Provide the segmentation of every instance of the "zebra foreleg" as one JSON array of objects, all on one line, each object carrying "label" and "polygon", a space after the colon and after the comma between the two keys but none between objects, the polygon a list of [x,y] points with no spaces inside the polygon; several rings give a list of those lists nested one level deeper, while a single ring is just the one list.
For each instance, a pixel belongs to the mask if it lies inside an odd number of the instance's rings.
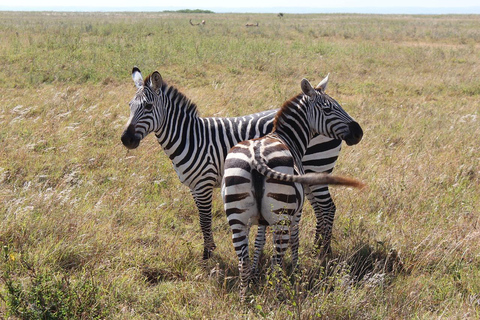
[{"label": "zebra foreleg", "polygon": [[327,186],[310,186],[311,191],[307,195],[308,198],[314,210],[316,218],[316,228],[314,244],[318,252],[321,256],[330,255],[332,254],[331,245],[332,231],[334,219],[336,211],[336,207],[330,194]]},{"label": "zebra foreleg", "polygon": [[334,218],[336,211],[336,206],[330,196],[329,201],[324,207],[322,204],[321,215],[319,219],[317,215],[317,224],[322,223],[323,225],[321,236],[317,235],[316,238],[317,238],[315,243],[318,245],[319,251],[320,256],[324,256],[332,254],[331,244],[333,223],[334,222]]},{"label": "zebra foreleg", "polygon": [[216,247],[213,236],[212,229],[212,200],[213,188],[210,189],[198,190],[191,192],[194,198],[199,213],[200,225],[204,240],[204,246],[203,259],[205,260],[210,258],[212,254]]}]

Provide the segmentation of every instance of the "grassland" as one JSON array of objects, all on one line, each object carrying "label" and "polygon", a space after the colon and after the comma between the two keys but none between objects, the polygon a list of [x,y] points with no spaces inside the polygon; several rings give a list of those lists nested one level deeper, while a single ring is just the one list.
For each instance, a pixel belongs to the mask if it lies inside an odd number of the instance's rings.
[{"label": "grassland", "polygon": [[[139,13],[66,14],[62,13],[8,13],[0,13],[0,218],[0,313],[5,318],[16,318],[197,319],[476,319],[480,317],[480,117],[480,20],[478,16],[287,15],[281,19],[274,15]],[[202,115],[234,116],[276,107],[300,91],[299,82],[304,76],[315,83],[330,71],[329,91],[362,126],[366,135],[360,145],[343,149],[335,172],[360,178],[370,186],[365,192],[336,188],[332,192],[337,205],[332,257],[326,261],[318,259],[313,253],[314,215],[307,203],[301,226],[300,271],[285,282],[281,294],[275,294],[275,276],[264,276],[254,287],[252,297],[243,305],[239,300],[237,263],[218,191],[214,200],[214,231],[218,247],[212,259],[201,264],[202,242],[196,210],[187,188],[180,184],[166,156],[150,135],[136,151],[126,151],[119,139],[129,114],[128,103],[136,92],[129,73],[135,64],[146,74],[158,69],[166,82],[176,86],[198,104]],[[204,26],[190,26],[189,21],[207,20]],[[259,28],[245,28],[246,23],[259,23]],[[268,274],[268,258],[264,258],[264,273]]]}]

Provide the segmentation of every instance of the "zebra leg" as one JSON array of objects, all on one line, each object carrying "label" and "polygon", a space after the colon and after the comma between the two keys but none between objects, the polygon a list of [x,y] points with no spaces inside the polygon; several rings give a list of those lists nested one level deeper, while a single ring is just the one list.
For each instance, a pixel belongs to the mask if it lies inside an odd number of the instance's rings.
[{"label": "zebra leg", "polygon": [[316,227],[315,240],[314,245],[318,248],[321,255],[331,254],[331,245],[332,231],[336,208],[327,186],[321,185],[323,186],[310,186],[310,191],[307,196],[315,212],[316,220],[317,222]]},{"label": "zebra leg", "polygon": [[244,301],[248,287],[249,282],[251,275],[251,268],[249,259],[248,238],[248,229],[245,225],[241,226],[237,224],[237,225],[232,226],[232,231],[233,233],[232,238],[235,250],[239,260],[239,266],[238,264],[240,279],[240,296],[242,301]]},{"label": "zebra leg", "polygon": [[261,255],[265,244],[266,238],[266,225],[259,225],[257,231],[257,233],[255,241],[255,248],[252,265],[251,271],[253,277],[257,277],[259,272],[258,266]]},{"label": "zebra leg", "polygon": [[205,260],[210,258],[212,253],[216,247],[213,236],[212,229],[212,202],[213,188],[206,188],[208,189],[196,190],[191,191],[192,194],[199,212],[200,224],[201,229],[203,234],[204,242],[204,246],[203,259]]},{"label": "zebra leg", "polygon": [[283,258],[290,242],[290,227],[283,222],[281,222],[273,227],[273,238],[274,252],[275,250],[274,257],[272,263],[274,266],[277,265],[283,268]]},{"label": "zebra leg", "polygon": [[281,290],[282,284],[284,280],[283,273],[283,260],[284,256],[289,244],[290,240],[290,229],[286,222],[288,221],[280,221],[280,223],[276,225],[272,226],[272,233],[274,249],[275,253],[272,262],[272,270],[274,275],[275,275],[273,279],[276,280],[276,289],[277,293]]},{"label": "zebra leg", "polygon": [[292,270],[295,270],[298,262],[298,258],[299,240],[299,228],[298,220],[301,220],[299,216],[297,221],[296,217],[295,220],[290,230],[290,244],[292,255]]}]

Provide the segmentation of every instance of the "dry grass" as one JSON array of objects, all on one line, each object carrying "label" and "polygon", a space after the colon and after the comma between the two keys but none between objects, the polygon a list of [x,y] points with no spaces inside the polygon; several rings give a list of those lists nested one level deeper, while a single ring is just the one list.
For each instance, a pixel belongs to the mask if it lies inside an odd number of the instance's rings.
[{"label": "dry grass", "polygon": [[[477,16],[288,15],[280,20],[274,15],[84,14],[0,13],[1,44],[0,151],[0,228],[1,314],[14,318],[43,317],[135,319],[164,318],[301,318],[401,319],[410,318],[476,319],[480,316],[479,181],[480,174],[479,63],[480,23]],[[314,216],[308,204],[302,222],[300,272],[286,282],[280,295],[275,294],[275,276],[269,273],[265,257],[264,275],[254,287],[251,302],[244,305],[238,300],[237,264],[219,194],[214,195],[214,228],[218,248],[212,260],[201,264],[202,242],[196,210],[187,188],[181,185],[153,136],[146,139],[138,150],[126,152],[119,139],[128,115],[128,103],[135,91],[129,73],[134,64],[146,72],[159,70],[166,81],[173,84],[198,104],[202,115],[234,116],[267,109],[298,93],[301,77],[317,82],[328,72],[333,73],[329,91],[362,126],[365,132],[364,140],[356,147],[344,147],[336,171],[365,181],[370,188],[362,192],[337,188],[332,191],[337,205],[332,258],[322,262],[312,254]],[[204,27],[190,27],[188,19],[207,20]],[[244,28],[244,23],[259,21],[260,28]]]}]

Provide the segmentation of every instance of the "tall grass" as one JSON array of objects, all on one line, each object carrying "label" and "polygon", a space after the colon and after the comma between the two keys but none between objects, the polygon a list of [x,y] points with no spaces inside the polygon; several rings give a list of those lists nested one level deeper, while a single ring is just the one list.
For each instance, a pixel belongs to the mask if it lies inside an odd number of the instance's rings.
[{"label": "tall grass", "polygon": [[[0,91],[0,217],[0,244],[0,312],[4,317],[99,318],[126,319],[165,318],[343,318],[360,319],[449,318],[474,319],[480,316],[479,182],[480,166],[478,101],[480,90],[478,57],[480,20],[475,16],[287,15],[280,20],[276,15],[137,13],[0,13]],[[146,73],[155,70],[197,103],[202,115],[234,116],[276,107],[299,91],[301,77],[318,82],[330,71],[332,76],[328,90],[362,126],[365,132],[363,141],[355,147],[344,147],[335,172],[360,178],[370,186],[362,192],[336,188],[332,190],[337,206],[332,257],[322,261],[313,252],[314,215],[307,203],[301,226],[300,271],[282,282],[282,292],[275,291],[277,278],[268,268],[272,247],[267,245],[261,277],[252,289],[252,296],[245,305],[239,302],[237,264],[219,194],[215,193],[213,230],[218,247],[211,261],[201,263],[202,241],[196,209],[187,188],[181,185],[154,137],[148,137],[136,151],[127,151],[118,140],[129,114],[128,102],[136,92],[129,74],[135,64]],[[188,19],[206,20],[206,26],[190,26]],[[246,22],[259,22],[259,28],[244,28]]]}]

